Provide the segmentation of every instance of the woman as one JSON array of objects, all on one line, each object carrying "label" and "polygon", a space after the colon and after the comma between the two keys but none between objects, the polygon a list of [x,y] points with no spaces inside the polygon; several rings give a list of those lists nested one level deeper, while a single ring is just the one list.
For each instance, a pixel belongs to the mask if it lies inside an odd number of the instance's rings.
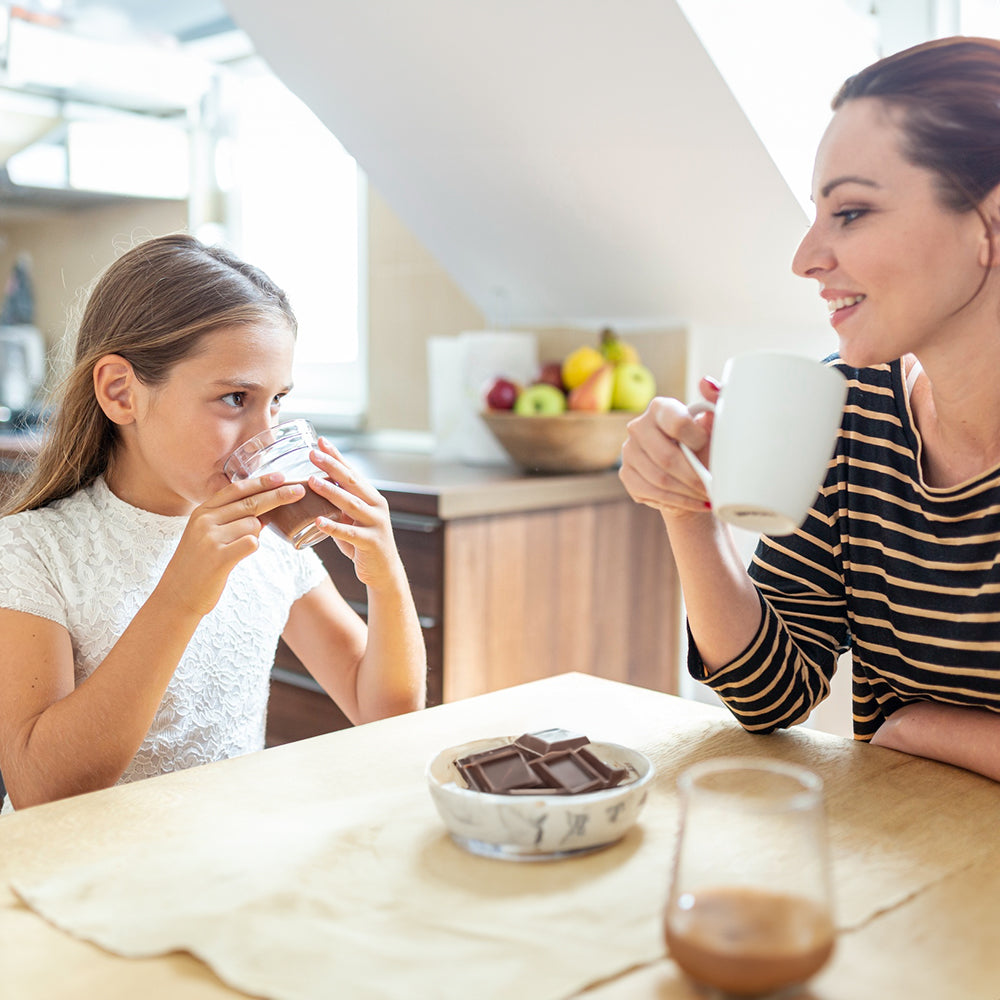
[{"label": "woman", "polygon": [[[763,733],[804,720],[826,693],[840,653],[852,650],[855,737],[1000,778],[1000,383],[1000,142],[1000,41],[954,38],[919,45],[875,63],[847,81],[832,102],[835,113],[818,149],[813,184],[816,218],[794,257],[794,273],[817,281],[840,346],[835,362],[848,378],[849,393],[836,452],[812,513],[795,536],[762,540],[747,572],[725,528],[711,515],[703,487],[676,447],[679,440],[709,458],[710,426],[676,400],[658,399],[631,425],[620,477],[634,499],[661,510],[679,568],[690,626],[689,670],[719,694],[746,729]],[[704,379],[701,392],[714,400],[718,386]]]},{"label": "woman", "polygon": [[276,422],[283,397],[290,391],[296,322],[285,295],[263,273],[220,248],[205,246],[187,235],[172,235],[141,243],[114,262],[93,289],[81,321],[74,364],[32,478],[0,523],[5,578],[0,582],[0,766],[12,805],[19,808],[262,748],[270,671],[279,634],[353,722],[362,722],[423,707],[425,663],[422,635],[383,499],[326,441],[311,455],[318,472],[308,485],[340,507],[344,520],[317,519],[322,529],[351,558],[370,599],[368,625],[349,608],[312,550],[298,551],[273,532],[263,532],[260,515],[304,496],[303,484],[285,484],[279,474],[229,484],[222,465],[239,444]]}]

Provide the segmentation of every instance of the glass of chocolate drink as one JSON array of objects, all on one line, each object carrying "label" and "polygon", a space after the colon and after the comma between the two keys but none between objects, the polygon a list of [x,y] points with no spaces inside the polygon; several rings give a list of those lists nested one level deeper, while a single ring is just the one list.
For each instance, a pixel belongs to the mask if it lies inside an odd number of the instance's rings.
[{"label": "glass of chocolate drink", "polygon": [[300,549],[314,545],[328,536],[314,525],[316,517],[323,516],[337,520],[341,514],[337,508],[310,488],[307,481],[311,475],[323,476],[321,472],[310,460],[310,451],[317,447],[318,439],[315,429],[308,420],[297,419],[274,426],[243,443],[226,461],[223,471],[232,482],[275,472],[283,473],[287,483],[303,483],[306,494],[296,502],[278,507],[261,515],[259,519]]},{"label": "glass of chocolate drink", "polygon": [[752,758],[723,758],[695,764],[680,775],[681,820],[664,923],[666,942],[673,960],[692,980],[724,997],[770,997],[808,980],[824,966],[833,952],[835,933],[832,913],[829,857],[821,779],[808,769],[780,761]]}]

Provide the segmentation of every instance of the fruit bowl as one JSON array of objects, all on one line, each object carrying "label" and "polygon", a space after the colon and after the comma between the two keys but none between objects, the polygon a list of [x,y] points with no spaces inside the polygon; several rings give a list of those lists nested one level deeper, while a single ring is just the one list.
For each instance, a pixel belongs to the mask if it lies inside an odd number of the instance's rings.
[{"label": "fruit bowl", "polygon": [[519,795],[486,793],[470,789],[454,764],[455,759],[510,743],[515,737],[483,738],[440,751],[427,765],[426,776],[431,797],[454,843],[476,855],[515,861],[551,860],[588,853],[619,841],[636,822],[645,803],[655,771],[652,761],[639,751],[613,743],[591,742],[587,748],[608,765],[625,768],[629,775],[617,786],[581,794],[541,794]]},{"label": "fruit bowl", "polygon": [[628,435],[627,424],[639,414],[628,411],[589,412],[569,410],[553,415],[524,415],[506,411],[489,410],[482,414],[482,419],[513,460],[528,471],[547,473],[593,472],[611,468],[619,465],[621,449]]}]

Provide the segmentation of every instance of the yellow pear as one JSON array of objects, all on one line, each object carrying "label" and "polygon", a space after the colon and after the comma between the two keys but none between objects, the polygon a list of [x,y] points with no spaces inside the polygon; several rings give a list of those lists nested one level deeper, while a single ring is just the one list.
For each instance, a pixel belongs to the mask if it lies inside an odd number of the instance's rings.
[{"label": "yellow pear", "polygon": [[604,362],[584,382],[570,391],[567,400],[567,409],[579,411],[606,412],[611,408],[614,381],[614,365]]},{"label": "yellow pear", "polygon": [[589,345],[585,345],[578,348],[567,355],[562,364],[562,380],[567,392],[581,385],[596,371],[605,364],[606,360],[599,350]]},{"label": "yellow pear", "polygon": [[631,344],[623,340],[616,332],[608,327],[601,331],[600,349],[605,359],[615,364],[628,363],[639,363],[640,359],[637,349]]}]

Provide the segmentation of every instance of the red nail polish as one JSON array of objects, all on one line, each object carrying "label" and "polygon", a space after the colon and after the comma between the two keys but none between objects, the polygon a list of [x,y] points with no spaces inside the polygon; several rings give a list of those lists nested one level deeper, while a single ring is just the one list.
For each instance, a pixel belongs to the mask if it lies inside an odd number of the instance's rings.
[{"label": "red nail polish", "polygon": [[721,391],[721,385],[714,377],[706,375],[704,377],[705,381],[709,383],[714,390]]},{"label": "red nail polish", "polygon": [[704,507],[709,510],[713,509],[712,508],[712,505],[710,501],[705,501],[704,503]]}]

